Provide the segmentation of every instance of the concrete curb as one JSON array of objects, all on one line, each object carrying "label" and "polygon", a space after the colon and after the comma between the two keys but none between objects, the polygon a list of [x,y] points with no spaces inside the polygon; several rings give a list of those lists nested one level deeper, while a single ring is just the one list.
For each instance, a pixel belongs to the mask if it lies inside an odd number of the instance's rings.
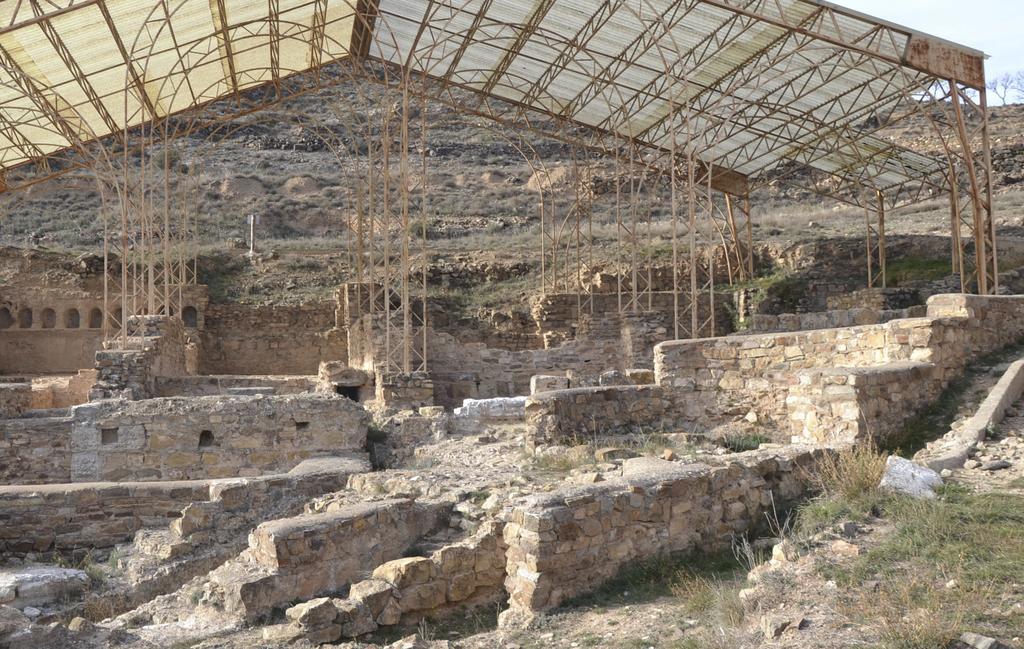
[{"label": "concrete curb", "polygon": [[1006,410],[1024,394],[1024,358],[1012,363],[971,418],[967,421],[961,430],[948,433],[930,448],[921,451],[915,455],[915,460],[936,471],[947,469],[961,468],[978,442],[984,439],[988,430],[997,425],[1004,419]]}]

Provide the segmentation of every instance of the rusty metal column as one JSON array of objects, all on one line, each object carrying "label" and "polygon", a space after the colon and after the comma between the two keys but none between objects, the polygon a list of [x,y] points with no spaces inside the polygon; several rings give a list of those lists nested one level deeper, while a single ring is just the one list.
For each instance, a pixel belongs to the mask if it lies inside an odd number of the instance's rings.
[{"label": "rusty metal column", "polygon": [[865,207],[866,225],[866,249],[867,271],[867,288],[886,287],[886,250],[885,227],[885,212],[884,195],[879,191],[875,191],[876,207],[873,211],[867,202]]}]

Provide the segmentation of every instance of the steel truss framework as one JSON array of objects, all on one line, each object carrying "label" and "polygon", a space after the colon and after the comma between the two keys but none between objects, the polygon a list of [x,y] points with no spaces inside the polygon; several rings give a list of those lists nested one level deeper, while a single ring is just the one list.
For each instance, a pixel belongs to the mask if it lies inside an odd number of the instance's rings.
[{"label": "steel truss framework", "polygon": [[[191,250],[200,164],[174,165],[173,140],[320,88],[347,82],[383,88],[364,122],[367,162],[354,183],[348,207],[355,283],[366,291],[359,300],[380,339],[374,362],[393,373],[427,368],[425,231],[416,232],[413,223],[425,221],[429,191],[426,119],[414,124],[410,108],[431,103],[487,118],[511,136],[535,171],[544,169],[526,139],[531,133],[563,142],[573,150],[570,191],[540,190],[542,290],[578,292],[580,314],[594,308],[589,292],[595,203],[612,201],[621,262],[616,279],[621,313],[650,309],[654,287],[649,241],[657,203],[667,186],[676,336],[713,332],[716,271],[733,283],[754,276],[750,191],[779,179],[867,210],[867,284],[885,285],[885,211],[941,194],[950,195],[951,261],[965,291],[995,292],[998,280],[983,54],[817,0],[549,0],[496,3],[490,0],[274,0],[262,4],[235,0],[21,0],[0,5],[0,170],[3,190],[17,189],[75,169],[94,169],[110,221],[105,245],[121,259],[115,329],[127,336],[124,324],[134,313],[180,313],[183,288],[196,280]],[[881,126],[915,115],[925,115],[943,142],[943,156],[902,149],[879,135]],[[596,196],[591,162],[614,160],[613,190]]]}]

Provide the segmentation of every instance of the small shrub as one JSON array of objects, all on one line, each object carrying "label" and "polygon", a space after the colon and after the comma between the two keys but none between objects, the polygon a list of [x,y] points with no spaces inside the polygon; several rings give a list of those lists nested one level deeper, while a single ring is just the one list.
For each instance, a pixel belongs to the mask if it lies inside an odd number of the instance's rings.
[{"label": "small shrub", "polygon": [[885,472],[887,457],[877,451],[873,445],[855,445],[842,449],[838,453],[825,455],[817,466],[816,482],[822,493],[830,498],[851,503],[873,502],[878,500],[879,492],[879,484]]},{"label": "small shrub", "polygon": [[541,470],[567,473],[575,469],[591,466],[596,464],[593,453],[594,447],[578,439],[574,441],[572,447],[564,449],[560,452],[540,455],[532,457],[534,467]]},{"label": "small shrub", "polygon": [[767,561],[769,557],[766,550],[755,548],[746,536],[738,537],[732,540],[732,550],[737,562],[749,572]]},{"label": "small shrub", "polygon": [[122,594],[109,594],[104,596],[93,596],[87,597],[83,605],[82,614],[85,618],[93,622],[100,622],[119,614],[129,608],[130,603],[127,597]]},{"label": "small shrub", "polygon": [[732,452],[742,452],[756,450],[763,444],[772,441],[767,436],[755,433],[730,433],[723,438],[721,444]]}]

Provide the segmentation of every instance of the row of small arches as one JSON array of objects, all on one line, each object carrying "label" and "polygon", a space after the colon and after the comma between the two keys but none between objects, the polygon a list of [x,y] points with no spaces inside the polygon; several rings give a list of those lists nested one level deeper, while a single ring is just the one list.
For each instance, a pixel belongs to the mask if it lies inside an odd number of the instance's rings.
[{"label": "row of small arches", "polygon": [[[89,311],[84,322],[80,311],[74,307],[65,311],[61,320],[64,329],[78,329],[84,327],[91,329],[101,329],[103,324],[103,314],[101,308],[94,308]],[[23,308],[14,313],[7,307],[0,307],[0,329],[18,328],[23,329],[32,329],[35,323],[36,315],[31,308]],[[39,313],[40,327],[44,329],[57,329],[58,319],[56,311],[51,308],[44,308]]]},{"label": "row of small arches", "polygon": [[[62,322],[62,329],[77,329],[81,328],[96,329],[101,329],[103,325],[103,314],[101,308],[95,307],[88,311],[87,320],[83,322],[82,313],[76,308],[69,308],[63,313]],[[32,329],[35,323],[35,312],[29,308],[23,308],[14,313],[7,307],[0,307],[0,330],[13,328],[24,329]],[[57,312],[51,308],[45,308],[39,313],[41,329],[56,329],[58,321]],[[182,311],[182,319],[187,327],[197,327],[198,313],[195,307],[187,306]]]}]

